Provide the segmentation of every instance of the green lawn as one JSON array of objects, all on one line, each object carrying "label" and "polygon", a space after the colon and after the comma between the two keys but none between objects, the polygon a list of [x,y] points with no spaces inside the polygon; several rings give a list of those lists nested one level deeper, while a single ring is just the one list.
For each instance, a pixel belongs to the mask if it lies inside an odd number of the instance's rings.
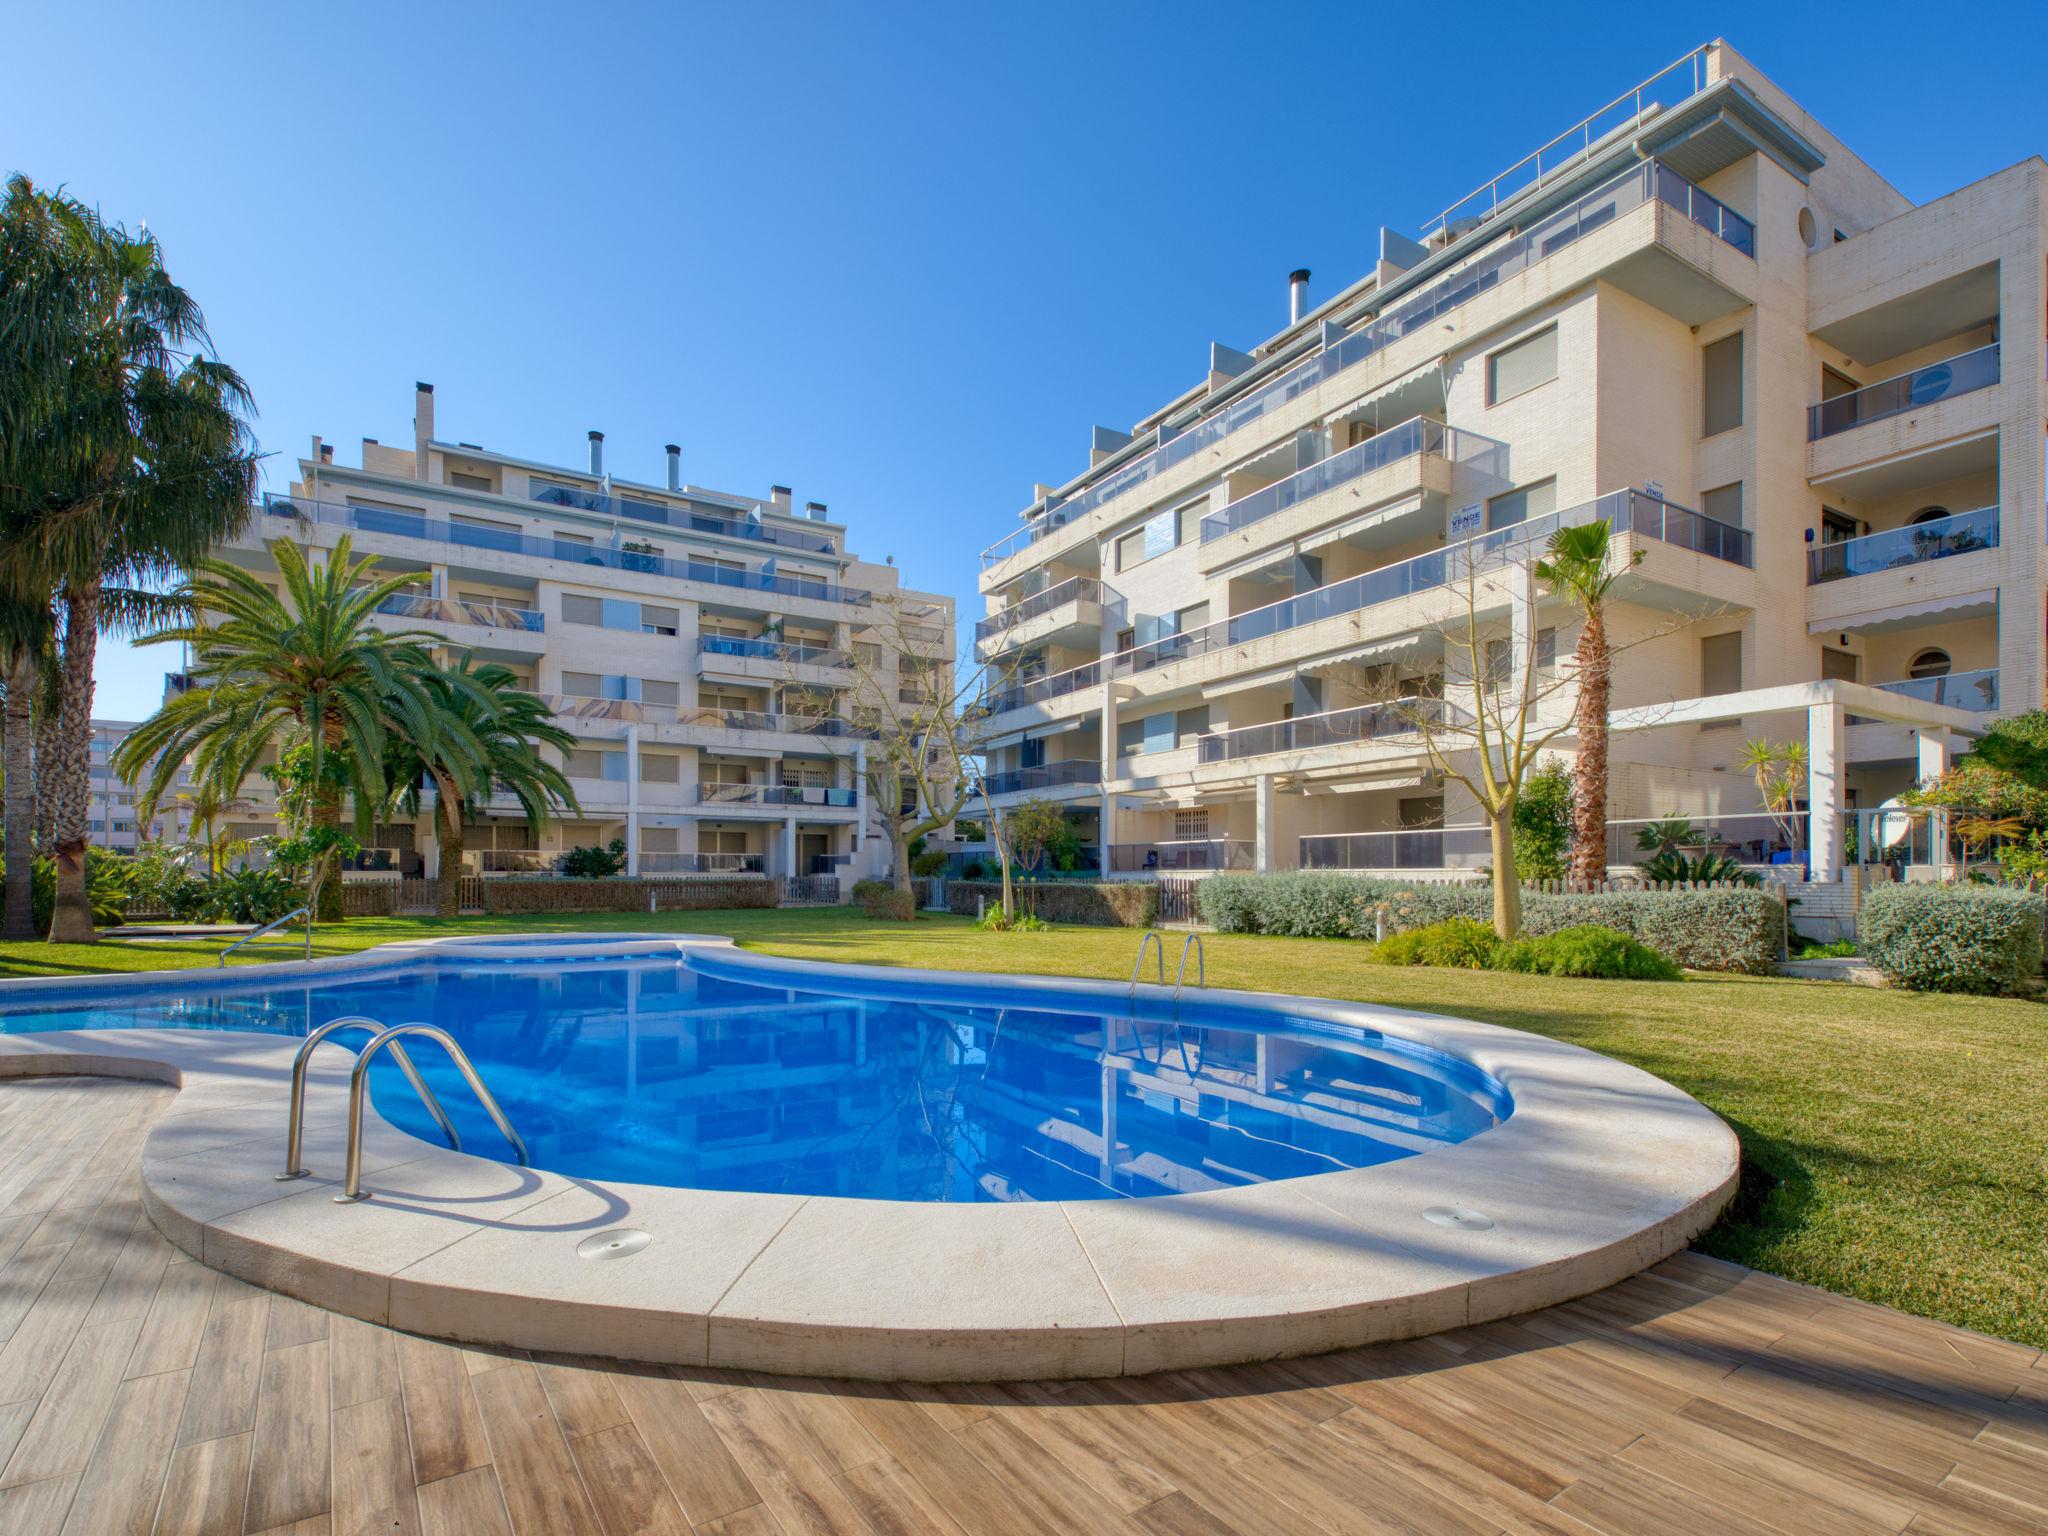
[{"label": "green lawn", "polygon": [[[1735,1211],[1701,1241],[1705,1250],[1801,1281],[2045,1347],[2048,1339],[2048,1008],[2032,1002],[1923,996],[1824,983],[1696,975],[1679,984],[1605,982],[1372,967],[1354,942],[1209,935],[1206,941],[1211,985],[1327,995],[1459,1014],[1562,1038],[1646,1068],[1693,1093],[1733,1124],[1754,1167]],[[908,927],[830,909],[460,920],[364,919],[318,935],[315,953],[336,954],[399,938],[446,932],[600,929],[720,932],[761,951],[810,959],[990,971],[1126,978],[1136,946],[1131,931],[1067,927],[1041,934],[982,934],[964,919],[928,918]],[[0,974],[14,976],[212,964],[219,942],[169,945],[0,946]]]}]

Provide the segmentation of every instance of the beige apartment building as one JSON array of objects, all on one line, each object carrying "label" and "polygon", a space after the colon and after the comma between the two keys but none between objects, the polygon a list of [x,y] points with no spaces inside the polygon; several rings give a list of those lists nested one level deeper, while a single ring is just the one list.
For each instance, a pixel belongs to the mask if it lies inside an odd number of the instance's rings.
[{"label": "beige apartment building", "polygon": [[[271,547],[280,538],[323,552],[347,535],[357,553],[377,556],[379,576],[412,573],[416,587],[385,601],[377,621],[390,629],[429,633],[437,656],[503,663],[579,740],[567,763],[579,810],[535,829],[509,794],[493,797],[466,836],[465,862],[481,875],[552,871],[567,848],[625,841],[629,873],[648,876],[740,872],[857,878],[886,868],[887,851],[863,783],[868,738],[853,717],[879,683],[904,691],[950,684],[954,642],[952,599],[902,589],[893,561],[870,563],[848,550],[847,529],[816,501],[798,510],[785,486],[760,499],[685,484],[679,447],[668,444],[666,483],[637,483],[606,472],[602,433],[590,432],[588,470],[558,467],[436,437],[432,386],[416,386],[414,444],[399,448],[364,438],[358,466],[343,465],[317,437],[287,495],[268,495],[245,534],[222,553],[259,571],[273,569]],[[355,874],[437,875],[431,792],[420,816],[379,826]],[[230,829],[239,838],[273,830],[262,786],[250,785],[259,807]]]},{"label": "beige apartment building", "polygon": [[[1410,237],[1387,228],[1365,273],[1319,304],[1294,273],[1285,325],[1248,351],[1212,343],[1205,373],[1128,432],[1096,427],[1087,470],[1058,487],[1039,486],[1017,529],[984,552],[976,652],[1003,673],[988,721],[992,790],[1059,799],[1106,870],[1254,868],[1471,869],[1489,861],[1476,807],[1433,772],[1401,696],[1457,695],[1459,624],[1526,639],[1551,687],[1538,710],[1568,716],[1574,616],[1528,574],[1557,526],[1607,518],[1622,571],[1608,623],[1625,647],[1615,666],[1611,859],[1632,860],[1632,822],[1682,813],[1737,856],[1837,881],[1856,820],[1933,771],[1992,716],[2043,704],[2044,162],[2037,157],[1916,207],[1724,42],[1713,42],[1576,125]],[[1757,735],[1810,743],[1812,778],[1791,833],[1763,816],[1741,743]],[[1861,854],[1898,837],[1865,815]]]}]

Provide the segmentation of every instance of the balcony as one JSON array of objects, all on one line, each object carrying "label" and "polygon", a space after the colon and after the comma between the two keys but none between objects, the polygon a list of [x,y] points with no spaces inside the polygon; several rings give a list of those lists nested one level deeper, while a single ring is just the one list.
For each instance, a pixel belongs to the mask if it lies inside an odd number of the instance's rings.
[{"label": "balcony", "polygon": [[705,853],[643,852],[637,858],[637,868],[640,875],[765,873],[765,855],[757,853]]},{"label": "balcony", "polygon": [[649,710],[645,717],[658,724],[674,723],[680,726],[736,731],[853,739],[875,737],[874,729],[864,729],[851,720],[836,716],[786,714],[713,708],[683,707],[670,712]]},{"label": "balcony", "polygon": [[2000,380],[2000,347],[1995,343],[1864,387],[1808,407],[1808,441],[1817,441],[1871,422],[1880,421],[1998,384]]},{"label": "balcony", "polygon": [[558,873],[562,857],[560,853],[535,850],[486,849],[476,851],[474,855],[480,872],[486,874],[551,874]]},{"label": "balcony", "polygon": [[1051,701],[1099,684],[1103,678],[1102,662],[1091,662],[1058,674],[1030,679],[989,695],[981,702],[978,713],[985,717],[997,715],[1033,704]]},{"label": "balcony", "polygon": [[529,484],[529,499],[540,503],[563,506],[604,515],[654,523],[687,531],[764,542],[807,552],[835,554],[835,541],[827,535],[773,524],[750,517],[725,517],[686,507],[607,495],[556,483]]},{"label": "balcony", "polygon": [[983,551],[982,564],[985,571],[1162,471],[1184,461],[1405,337],[1435,328],[1443,318],[1645,203],[1661,201],[1745,256],[1755,258],[1755,226],[1654,159],[1634,166],[1516,235],[1484,248],[1470,261],[1400,301],[1394,309],[1327,343],[1317,354],[1162,441],[1156,448],[1064,501],[1053,503],[1028,525]]},{"label": "balcony", "polygon": [[463,601],[399,593],[380,601],[375,610],[378,614],[458,625],[513,630],[539,634],[545,631],[545,619],[543,613],[502,604]]},{"label": "balcony", "polygon": [[1104,621],[1104,609],[1121,603],[1119,595],[1095,578],[1074,576],[984,618],[976,624],[974,634],[978,652],[985,654],[1053,641],[1069,629],[1098,629]]},{"label": "balcony", "polygon": [[850,809],[858,807],[857,789],[803,786],[701,782],[697,786],[698,803],[710,805],[750,806],[777,806]]},{"label": "balcony", "polygon": [[437,520],[418,514],[266,495],[263,508],[267,514],[319,526],[328,526],[461,548],[488,551],[573,564],[855,606],[870,606],[873,593],[802,575],[755,570],[734,570],[698,560],[676,559],[628,548],[613,548],[518,533],[511,530]]},{"label": "balcony", "polygon": [[1416,735],[1418,712],[1436,722],[1460,711],[1439,698],[1418,698],[1291,718],[1207,735],[1200,738],[1198,761],[1204,765],[1289,752]]},{"label": "balcony", "polygon": [[1999,673],[1996,667],[1944,674],[1940,676],[1896,681],[1875,685],[1883,690],[1917,700],[1959,709],[1990,713],[1996,712],[1999,706]]},{"label": "balcony", "polygon": [[809,665],[825,667],[847,667],[851,661],[843,652],[827,647],[757,638],[744,638],[715,635],[699,635],[698,647],[699,654],[771,660],[794,665]]},{"label": "balcony", "polygon": [[1153,843],[1117,844],[1109,846],[1109,874],[1204,872],[1250,872],[1256,868],[1255,843],[1247,839],[1215,839],[1207,840],[1172,840]]},{"label": "balcony", "polygon": [[1483,450],[1497,453],[1502,446],[1490,439],[1459,431],[1431,418],[1418,416],[1327,458],[1287,478],[1247,495],[1200,520],[1200,541],[1205,546],[1335,488],[1409,458],[1431,454],[1455,461]]},{"label": "balcony", "polygon": [[1919,565],[1927,562],[1997,547],[2000,541],[2000,510],[1994,506],[1952,515],[1852,539],[1817,546],[1808,551],[1808,586],[1844,579]]},{"label": "balcony", "polygon": [[1033,791],[1081,786],[1092,787],[1101,783],[1100,763],[1090,760],[1069,760],[990,774],[985,781],[986,793],[993,797]]},{"label": "balcony", "polygon": [[1298,842],[1299,864],[1304,869],[1373,870],[1477,869],[1491,861],[1490,833],[1485,827],[1407,829],[1377,832],[1302,836]]},{"label": "balcony", "polygon": [[699,676],[714,676],[763,687],[779,684],[798,684],[821,689],[836,689],[850,686],[846,673],[853,663],[847,653],[827,646],[754,637],[743,638],[706,634],[699,636],[696,649],[696,670]]}]

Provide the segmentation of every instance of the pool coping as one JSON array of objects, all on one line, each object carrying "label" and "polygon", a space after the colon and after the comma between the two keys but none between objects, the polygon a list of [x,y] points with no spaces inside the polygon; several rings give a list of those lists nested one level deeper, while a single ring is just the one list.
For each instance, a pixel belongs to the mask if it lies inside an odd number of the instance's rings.
[{"label": "pool coping", "polygon": [[[1514,1114],[1473,1139],[1374,1167],[1138,1201],[948,1204],[698,1190],[573,1178],[450,1151],[401,1131],[368,1106],[363,1167],[373,1200],[337,1207],[349,1051],[318,1052],[308,1080],[305,1180],[277,1182],[293,1037],[222,1031],[135,1029],[0,1035],[0,1077],[74,1072],[148,1078],[182,1090],[148,1135],[140,1158],[144,1206],[178,1247],[237,1277],[370,1321],[469,1343],[806,1375],[970,1381],[1134,1374],[1305,1354],[1418,1335],[1531,1311],[1598,1290],[1669,1256],[1710,1224],[1734,1192],[1740,1155],[1734,1133],[1712,1112],[1662,1079],[1559,1040],[1472,1021],[1369,1004],[1210,988],[1207,1000],[1389,1032],[1472,1061],[1514,1095]],[[750,954],[721,936],[561,934],[581,957],[715,950],[720,962],[808,987],[832,976],[869,984],[933,983],[1015,995],[1122,1001],[1125,986],[1072,979],[829,964]],[[244,967],[224,979],[269,985],[494,950],[478,937],[405,941],[334,959]],[[0,1004],[200,980],[191,970],[0,982]],[[652,1232],[648,1248],[618,1261],[578,1258],[578,1241],[619,1227]],[[1141,985],[1140,997],[1160,1002],[1171,989]]]}]

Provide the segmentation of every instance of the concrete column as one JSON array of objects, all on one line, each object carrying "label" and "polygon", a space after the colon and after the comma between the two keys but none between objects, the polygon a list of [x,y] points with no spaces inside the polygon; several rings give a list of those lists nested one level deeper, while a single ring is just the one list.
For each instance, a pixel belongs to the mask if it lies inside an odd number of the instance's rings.
[{"label": "concrete column", "polygon": [[855,746],[853,787],[855,794],[856,819],[854,825],[854,851],[857,856],[864,853],[866,845],[866,816],[868,812],[868,800],[865,774],[866,741],[857,741]]},{"label": "concrete column", "polygon": [[625,738],[627,781],[627,808],[625,837],[627,844],[626,873],[630,876],[638,876],[640,854],[638,837],[640,804],[639,726],[628,725]]},{"label": "concrete column", "polygon": [[785,818],[782,829],[780,863],[785,877],[792,877],[799,873],[796,868],[796,820],[793,815]]},{"label": "concrete column", "polygon": [[1537,599],[1535,565],[1534,561],[1523,561],[1508,568],[1510,615],[1511,692],[1508,704],[1509,713],[1513,712],[1516,701],[1526,701],[1531,697],[1534,678],[1534,648],[1537,629]]},{"label": "concrete column", "polygon": [[1276,868],[1274,839],[1276,835],[1273,774],[1260,774],[1255,781],[1254,794],[1255,816],[1255,869],[1260,873],[1272,872]]},{"label": "concrete column", "polygon": [[1838,701],[1810,706],[1808,725],[1809,771],[1809,875],[1815,882],[1835,882],[1841,878],[1844,809],[1846,804],[1846,772],[1843,707]]},{"label": "concrete column", "polygon": [[1109,787],[1113,781],[1117,756],[1117,705],[1112,682],[1105,678],[1102,687],[1101,725],[1098,745],[1101,792],[1098,819],[1099,868],[1104,877],[1110,873],[1111,848],[1115,835],[1115,798]]},{"label": "concrete column", "polygon": [[[1949,770],[1952,751],[1952,739],[1945,727],[1917,731],[1919,779],[1923,782],[1939,778]],[[1944,808],[1933,808],[1928,820],[1929,856],[1939,879],[1950,879],[1959,874],[1951,857],[1949,812]]]}]

